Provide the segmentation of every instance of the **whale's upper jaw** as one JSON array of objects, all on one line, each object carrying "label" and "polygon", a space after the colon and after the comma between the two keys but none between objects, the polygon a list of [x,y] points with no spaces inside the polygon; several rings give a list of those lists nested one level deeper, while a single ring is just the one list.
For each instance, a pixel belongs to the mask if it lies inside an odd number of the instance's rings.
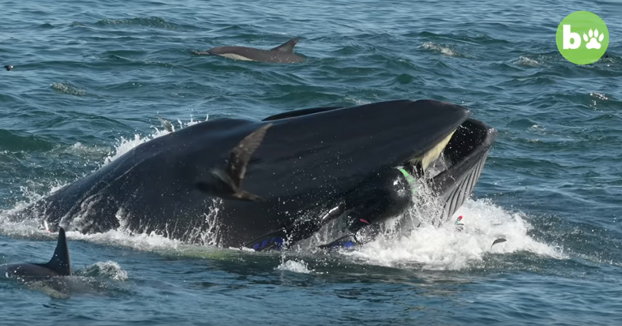
[{"label": "whale's upper jaw", "polygon": [[305,114],[280,114],[278,119],[265,118],[263,123],[275,123],[264,142],[255,154],[256,160],[250,163],[247,184],[249,191],[262,192],[269,198],[292,198],[310,200],[320,200],[329,194],[343,193],[350,190],[361,180],[382,170],[419,162],[426,165],[437,157],[451,135],[470,115],[469,110],[463,107],[434,101],[422,100],[416,101],[398,100],[340,108],[329,108]]}]

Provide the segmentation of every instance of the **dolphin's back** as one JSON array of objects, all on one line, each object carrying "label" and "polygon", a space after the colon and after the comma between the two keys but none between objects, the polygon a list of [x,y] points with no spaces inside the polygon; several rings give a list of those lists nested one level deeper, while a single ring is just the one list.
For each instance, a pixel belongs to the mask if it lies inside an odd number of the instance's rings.
[{"label": "dolphin's back", "polygon": [[21,264],[13,264],[2,266],[0,266],[0,275],[9,278],[16,278],[25,279],[36,278],[36,279],[53,277],[56,276],[60,276],[60,274],[54,271],[42,266],[35,264],[28,264],[25,263]]},{"label": "dolphin's back", "polygon": [[[298,39],[292,39],[269,50],[260,49],[240,46],[222,46],[213,48],[205,52],[208,54],[217,55],[237,60],[256,61],[274,63],[295,63],[304,62],[305,58],[294,53],[294,46],[298,43]],[[196,52],[199,54],[204,54],[204,52]]]},{"label": "dolphin's back", "polygon": [[278,46],[268,50],[239,46],[221,46],[212,48],[206,51],[193,51],[194,54],[201,55],[215,55],[225,57],[236,60],[265,62],[272,63],[297,63],[304,62],[305,58],[294,53],[294,46],[298,43],[299,39],[291,39],[286,42]]}]

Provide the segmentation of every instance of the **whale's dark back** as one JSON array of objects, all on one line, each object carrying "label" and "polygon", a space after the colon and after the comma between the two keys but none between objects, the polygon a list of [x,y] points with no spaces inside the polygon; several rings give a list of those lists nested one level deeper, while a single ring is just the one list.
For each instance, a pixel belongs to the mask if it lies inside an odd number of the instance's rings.
[{"label": "whale's dark back", "polygon": [[[428,150],[460,125],[468,116],[468,109],[451,104],[423,100],[419,101],[394,101],[370,104],[268,121],[274,124],[251,159],[241,188],[267,199],[262,203],[226,201],[219,206],[218,218],[226,245],[233,245],[279,227],[297,217],[306,209],[337,198],[355,187],[368,176],[404,163],[409,159]],[[191,126],[140,145],[92,174],[60,190],[37,206],[45,209],[46,218],[53,224],[60,223],[88,232],[103,231],[121,226],[142,232],[154,231],[184,240],[189,240],[212,225],[207,225],[204,213],[209,211],[213,201],[194,187],[195,182],[209,178],[209,170],[216,166],[224,167],[230,151],[240,140],[266,122],[231,119],[218,119]]]}]

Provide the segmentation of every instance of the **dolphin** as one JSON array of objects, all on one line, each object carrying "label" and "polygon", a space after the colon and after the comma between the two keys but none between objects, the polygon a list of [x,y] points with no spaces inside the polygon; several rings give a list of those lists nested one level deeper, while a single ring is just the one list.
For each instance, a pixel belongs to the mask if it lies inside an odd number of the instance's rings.
[{"label": "dolphin", "polygon": [[101,282],[92,277],[74,275],[72,269],[65,232],[65,228],[60,227],[56,248],[52,257],[48,263],[29,263],[25,262],[0,265],[0,277],[16,280],[31,289],[41,291],[55,298],[69,298],[71,295],[83,293],[94,294],[102,293],[101,291],[105,285]]},{"label": "dolphin", "polygon": [[16,220],[34,218],[48,224],[51,230],[61,227],[85,233],[105,232],[112,229],[121,229],[131,232],[153,232],[188,243],[211,244],[221,247],[251,248],[255,250],[278,249],[298,243],[328,228],[332,231],[325,239],[327,244],[348,237],[353,238],[389,219],[400,215],[421,201],[416,195],[417,182],[428,184],[442,205],[437,217],[439,221],[448,220],[471,194],[483,169],[489,151],[497,134],[495,129],[471,117],[467,107],[431,100],[394,100],[347,107],[310,108],[281,113],[259,121],[242,119],[223,118],[206,121],[172,132],[139,145],[98,170],[52,193],[12,216]]},{"label": "dolphin", "polygon": [[37,263],[17,263],[0,265],[0,274],[6,278],[16,278],[22,280],[32,280],[47,279],[60,276],[70,276],[72,273],[68,248],[65,234],[65,230],[61,227],[59,230],[59,234],[56,248],[52,257],[49,262],[43,264]]},{"label": "dolphin", "polygon": [[280,45],[269,50],[259,49],[249,47],[233,46],[227,46],[215,47],[206,51],[193,51],[194,54],[199,55],[216,55],[236,60],[249,61],[254,61],[270,63],[297,63],[304,62],[305,58],[294,53],[294,48],[300,39],[290,39],[290,40]]}]

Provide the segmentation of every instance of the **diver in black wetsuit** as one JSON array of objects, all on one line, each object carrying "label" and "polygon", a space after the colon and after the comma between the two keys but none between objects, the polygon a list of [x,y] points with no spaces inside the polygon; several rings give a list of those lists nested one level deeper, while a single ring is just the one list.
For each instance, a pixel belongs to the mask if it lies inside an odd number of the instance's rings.
[{"label": "diver in black wetsuit", "polygon": [[362,229],[371,225],[383,222],[392,217],[398,216],[406,211],[412,203],[413,184],[415,179],[413,175],[419,175],[415,166],[407,166],[388,170],[376,175],[358,187],[347,196],[345,205],[347,212],[348,223],[347,230],[348,234],[326,245],[322,246],[324,248],[341,247],[350,247],[359,242],[356,238],[356,234]]},{"label": "diver in black wetsuit", "polygon": [[402,213],[410,206],[412,199],[412,191],[411,184],[413,181],[411,173],[404,168],[398,169],[391,169],[376,175],[350,193],[346,198],[346,206],[351,210],[347,213],[350,220],[348,230],[353,233],[357,232],[362,228],[374,223],[380,223],[391,217],[397,216]]},{"label": "diver in black wetsuit", "polygon": [[305,222],[290,226],[261,237],[247,244],[247,246],[256,250],[280,249],[286,237],[294,243],[311,236],[327,223],[332,220],[346,215],[347,225],[344,232],[348,234],[320,247],[325,248],[349,246],[358,242],[355,237],[356,233],[363,228],[379,223],[403,213],[408,209],[412,202],[413,185],[415,177],[420,175],[416,166],[409,165],[404,167],[388,169],[373,176],[366,180],[346,194],[344,202],[340,203],[337,208],[332,210],[321,219],[306,220]]}]

